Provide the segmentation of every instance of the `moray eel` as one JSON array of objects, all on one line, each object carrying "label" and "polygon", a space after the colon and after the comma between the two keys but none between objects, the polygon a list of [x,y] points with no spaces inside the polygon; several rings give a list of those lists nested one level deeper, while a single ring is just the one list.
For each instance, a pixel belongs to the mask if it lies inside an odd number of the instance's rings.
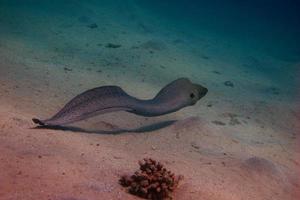
[{"label": "moray eel", "polygon": [[43,126],[59,126],[83,120],[101,114],[117,111],[126,111],[138,115],[150,117],[162,115],[177,111],[182,108],[193,105],[207,93],[207,88],[197,84],[192,83],[188,78],[179,78],[162,88],[154,98],[146,100],[142,100],[131,96],[128,94],[121,88],[117,86],[103,86],[88,90],[76,96],[70,101],[58,112],[52,117],[46,120],[42,120],[35,118],[32,119],[34,123]]}]

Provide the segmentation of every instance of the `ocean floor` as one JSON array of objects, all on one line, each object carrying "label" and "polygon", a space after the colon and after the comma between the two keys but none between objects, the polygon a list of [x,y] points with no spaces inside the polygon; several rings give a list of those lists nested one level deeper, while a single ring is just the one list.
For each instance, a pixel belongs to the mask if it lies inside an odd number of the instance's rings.
[{"label": "ocean floor", "polygon": [[[59,2],[34,4],[17,4],[12,1],[2,1],[0,8],[0,184],[0,200],[21,200],[41,199],[54,200],[139,199],[127,193],[118,183],[121,174],[134,172],[138,166],[138,160],[148,157],[161,161],[170,170],[185,177],[174,194],[174,199],[211,200],[283,200],[297,200],[300,196],[299,171],[300,167],[299,110],[299,100],[297,80],[300,59],[294,55],[284,56],[278,51],[269,51],[272,47],[255,44],[250,41],[243,43],[243,38],[213,33],[210,29],[193,31],[184,26],[175,26],[176,22],[171,21],[133,1],[111,5],[110,1],[105,1],[100,7],[96,1],[89,1],[79,5],[78,1],[58,7]],[[35,117],[48,118],[74,96],[88,89],[104,85],[118,85],[130,94],[140,98],[152,98],[163,86],[179,77],[186,77],[209,88],[208,94],[195,105],[165,116],[146,118],[123,112],[107,114],[74,124],[66,130],[36,129],[31,119]]]}]

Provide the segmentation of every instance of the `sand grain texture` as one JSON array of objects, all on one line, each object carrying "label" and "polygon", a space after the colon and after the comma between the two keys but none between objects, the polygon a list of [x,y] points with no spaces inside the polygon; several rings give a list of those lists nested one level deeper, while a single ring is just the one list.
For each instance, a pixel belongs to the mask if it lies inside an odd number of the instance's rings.
[{"label": "sand grain texture", "polygon": [[[137,161],[145,157],[150,157],[162,162],[166,167],[176,174],[181,174],[185,177],[174,195],[174,199],[185,200],[269,200],[298,200],[300,188],[299,178],[300,152],[297,146],[299,114],[295,93],[296,86],[287,81],[295,79],[295,74],[285,74],[289,78],[275,79],[269,69],[264,73],[257,73],[256,69],[248,66],[271,66],[275,75],[284,66],[298,66],[299,62],[283,59],[267,54],[270,52],[245,47],[241,41],[199,30],[182,32],[182,28],[174,27],[167,19],[155,15],[134,1],[130,1],[112,5],[109,1],[103,1],[103,6],[91,1],[79,6],[75,3],[57,8],[55,0],[53,4],[41,3],[41,12],[32,12],[33,7],[20,4],[18,9],[13,3],[0,6],[0,196],[1,200],[24,200],[39,199],[56,200],[139,199],[125,192],[117,182],[122,174],[132,172],[137,166]],[[122,112],[108,114],[75,124],[75,128],[64,130],[34,129],[31,118],[36,117],[45,118],[50,116],[74,96],[88,89],[104,85],[119,85],[131,95],[141,98],[152,98],[164,84],[183,76],[188,77],[194,82],[202,84],[209,89],[209,93],[195,105],[168,115],[152,118],[145,118]],[[106,48],[106,44],[117,44],[119,48]],[[235,87],[224,86],[225,81],[230,81]],[[50,6],[49,11],[45,7]]]}]

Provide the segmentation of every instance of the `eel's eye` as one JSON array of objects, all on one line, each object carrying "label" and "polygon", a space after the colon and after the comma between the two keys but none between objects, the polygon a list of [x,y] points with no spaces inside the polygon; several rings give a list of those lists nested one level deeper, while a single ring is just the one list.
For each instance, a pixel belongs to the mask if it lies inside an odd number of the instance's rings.
[{"label": "eel's eye", "polygon": [[191,93],[190,96],[192,99],[196,96],[195,95],[194,93]]}]

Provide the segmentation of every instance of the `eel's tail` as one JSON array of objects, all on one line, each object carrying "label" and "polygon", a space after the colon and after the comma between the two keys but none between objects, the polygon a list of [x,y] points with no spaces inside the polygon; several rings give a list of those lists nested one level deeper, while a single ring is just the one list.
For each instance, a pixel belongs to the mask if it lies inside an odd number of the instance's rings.
[{"label": "eel's tail", "polygon": [[36,124],[40,125],[41,126],[45,126],[46,125],[43,121],[36,118],[33,118],[32,121]]}]

